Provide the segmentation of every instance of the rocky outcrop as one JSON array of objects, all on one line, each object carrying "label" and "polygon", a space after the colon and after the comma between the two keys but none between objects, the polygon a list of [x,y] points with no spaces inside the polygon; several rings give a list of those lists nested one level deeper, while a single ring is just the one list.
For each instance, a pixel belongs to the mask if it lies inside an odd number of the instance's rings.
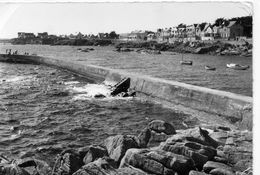
[{"label": "rocky outcrop", "polygon": [[[207,126],[182,130],[174,130],[173,126],[163,121],[155,120],[148,124],[148,126],[140,133],[138,137],[130,135],[118,135],[109,137],[99,144],[84,147],[78,150],[65,150],[58,156],[52,172],[50,174],[50,167],[42,161],[31,159],[20,161],[10,161],[6,159],[0,161],[0,174],[11,173],[15,175],[32,175],[36,172],[41,175],[45,174],[60,175],[123,175],[127,174],[132,175],[147,175],[151,174],[162,175],[236,175],[252,175],[252,132],[246,131],[235,131],[227,127],[211,126]],[[160,140],[160,144],[151,147],[150,144],[154,140]],[[34,167],[35,171],[29,171],[26,167]]]},{"label": "rocky outcrop", "polygon": [[107,138],[102,144],[107,150],[109,157],[119,164],[126,151],[131,148],[138,148],[138,140],[136,136],[126,135],[118,135],[116,136],[112,136]]}]

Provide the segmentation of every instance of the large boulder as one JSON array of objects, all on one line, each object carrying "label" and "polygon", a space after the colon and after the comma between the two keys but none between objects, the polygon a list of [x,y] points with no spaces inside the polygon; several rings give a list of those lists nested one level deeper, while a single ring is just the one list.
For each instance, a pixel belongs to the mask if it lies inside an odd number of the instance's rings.
[{"label": "large boulder", "polygon": [[176,134],[176,132],[173,126],[169,123],[165,122],[161,120],[154,120],[148,124],[149,129],[150,129],[156,132],[161,133],[161,132],[167,134],[167,135],[171,135]]},{"label": "large boulder", "polygon": [[125,166],[130,165],[134,167],[139,168],[146,172],[161,175],[165,175],[176,174],[176,172],[166,167],[161,163],[153,159],[146,154],[150,152],[149,151],[148,149],[129,149],[126,153],[120,164],[120,168],[122,168]]},{"label": "large boulder", "polygon": [[108,156],[107,150],[104,148],[100,146],[96,145],[91,145],[83,160],[84,163],[87,164],[94,161],[95,160],[99,158],[101,158],[107,156]]},{"label": "large boulder", "polygon": [[147,147],[147,143],[148,144],[151,137],[151,130],[149,128],[145,128],[145,129],[141,131],[141,132],[138,136],[139,142],[139,146],[140,148],[144,148]]},{"label": "large boulder", "polygon": [[198,170],[202,169],[203,165],[208,161],[208,157],[200,153],[199,152],[194,150],[194,149],[184,145],[186,144],[182,142],[177,142],[174,144],[169,144],[164,142],[162,143],[161,143],[159,148],[165,151],[171,152],[177,154],[178,154],[189,157],[190,158],[194,161],[196,168],[200,169]]},{"label": "large boulder", "polygon": [[84,165],[83,160],[82,161],[80,154],[73,150],[66,150],[63,152],[57,157],[56,162],[53,169],[54,169],[54,173],[57,175],[62,175],[66,174],[70,175],[77,171],[80,167]]},{"label": "large boulder", "polygon": [[18,166],[25,169],[31,174],[33,174],[35,172],[39,175],[50,175],[52,171],[52,168],[45,162],[44,161],[30,158],[25,158],[27,159],[23,159],[16,161],[18,162]]},{"label": "large boulder", "polygon": [[107,149],[109,157],[116,161],[119,164],[126,151],[131,148],[138,148],[138,138],[134,136],[128,135],[115,135],[117,136],[113,136],[106,138],[102,144],[106,149]]}]

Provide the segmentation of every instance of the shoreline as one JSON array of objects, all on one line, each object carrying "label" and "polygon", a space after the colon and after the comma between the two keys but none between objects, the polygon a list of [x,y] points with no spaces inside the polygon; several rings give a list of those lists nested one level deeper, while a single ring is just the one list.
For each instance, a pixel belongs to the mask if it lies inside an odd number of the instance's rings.
[{"label": "shoreline", "polygon": [[[70,39],[66,40],[60,40],[55,43],[51,44],[46,44],[44,45],[63,46],[113,46],[117,49],[121,48],[121,53],[122,52],[129,52],[134,51],[138,52],[143,51],[147,53],[154,54],[160,54],[160,52],[166,51],[180,53],[206,54],[210,55],[225,56],[232,56],[237,55],[245,57],[252,57],[252,53],[253,45],[245,41],[232,41],[224,40],[202,41],[198,40],[192,41],[188,41],[184,42],[176,41],[172,43],[159,43],[156,41],[144,41],[140,42],[136,41],[126,41],[106,39]],[[29,43],[31,42],[21,41],[17,40],[10,43],[14,45],[25,44],[29,44],[38,45],[40,44]],[[132,49],[139,49],[137,50],[130,50]]]}]

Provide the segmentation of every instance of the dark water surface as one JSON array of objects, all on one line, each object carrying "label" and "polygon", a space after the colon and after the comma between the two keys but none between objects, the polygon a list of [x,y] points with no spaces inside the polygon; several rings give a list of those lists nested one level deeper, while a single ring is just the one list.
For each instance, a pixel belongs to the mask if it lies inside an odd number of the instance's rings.
[{"label": "dark water surface", "polygon": [[76,148],[98,143],[109,136],[119,134],[130,134],[137,135],[152,119],[160,119],[165,120],[173,124],[176,129],[183,129],[182,121],[190,117],[181,112],[163,108],[159,105],[148,103],[135,98],[122,99],[118,98],[100,99],[82,98],[82,93],[76,93],[73,91],[74,87],[83,89],[89,83],[83,78],[64,71],[40,65],[16,64],[12,64],[0,63],[0,153],[14,158],[19,157],[35,157],[52,163],[54,156],[66,148]]}]

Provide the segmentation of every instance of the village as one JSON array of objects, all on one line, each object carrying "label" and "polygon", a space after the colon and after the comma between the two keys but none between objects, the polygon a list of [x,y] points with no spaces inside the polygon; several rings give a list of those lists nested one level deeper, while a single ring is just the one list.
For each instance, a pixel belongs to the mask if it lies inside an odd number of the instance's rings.
[{"label": "village", "polygon": [[127,33],[118,34],[114,31],[107,33],[98,33],[97,35],[91,34],[83,34],[79,32],[75,34],[65,35],[49,35],[47,32],[39,33],[38,32],[37,37],[34,33],[18,32],[18,38],[16,38],[14,43],[35,44],[53,44],[57,43],[62,40],[77,40],[86,39],[90,40],[92,39],[113,40],[126,41],[139,42],[154,41],[160,43],[173,43],[176,41],[209,41],[224,40],[237,41],[241,40],[246,41],[250,41],[252,37],[252,19],[251,15],[246,17],[234,18],[227,20],[220,18],[216,19],[215,23],[213,24],[205,22],[200,24],[195,24],[187,25],[182,23],[177,26],[166,28],[160,28],[156,30],[158,31],[137,30]]}]

